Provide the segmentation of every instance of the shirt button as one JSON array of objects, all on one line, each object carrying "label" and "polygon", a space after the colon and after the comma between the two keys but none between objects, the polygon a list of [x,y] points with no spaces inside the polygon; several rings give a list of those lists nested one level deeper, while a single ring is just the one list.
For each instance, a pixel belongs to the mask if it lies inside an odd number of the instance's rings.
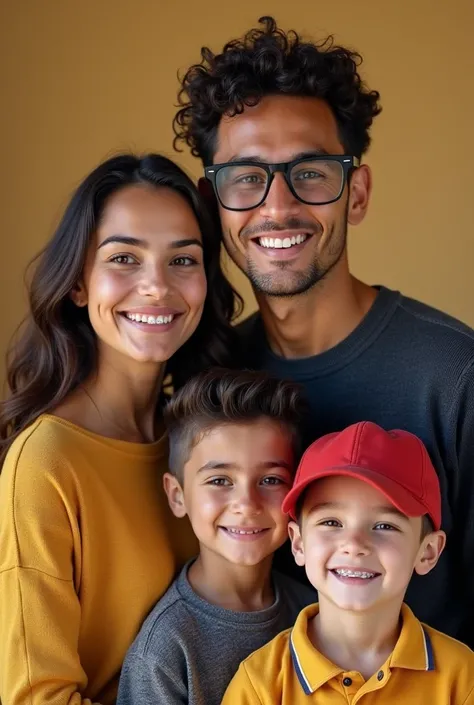
[{"label": "shirt button", "polygon": [[343,680],[343,685],[346,687],[348,687],[352,685],[352,679],[348,677],[345,677]]},{"label": "shirt button", "polygon": [[380,670],[377,675],[378,682],[382,680],[384,676],[384,672],[381,670]]}]

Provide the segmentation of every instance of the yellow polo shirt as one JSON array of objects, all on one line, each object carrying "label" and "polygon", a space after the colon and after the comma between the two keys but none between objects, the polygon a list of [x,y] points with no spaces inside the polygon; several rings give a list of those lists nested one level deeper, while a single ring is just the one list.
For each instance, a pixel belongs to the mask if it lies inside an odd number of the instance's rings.
[{"label": "yellow polo shirt", "polygon": [[301,611],[293,628],[283,632],[243,661],[227,690],[221,705],[339,705],[346,704],[378,705],[382,703],[409,705],[474,705],[474,653],[465,645],[419,622],[407,605],[402,606],[402,630],[393,652],[376,674],[365,680],[359,672],[345,671],[334,664],[314,648],[307,635],[308,621],[318,613],[319,607],[316,603]]}]

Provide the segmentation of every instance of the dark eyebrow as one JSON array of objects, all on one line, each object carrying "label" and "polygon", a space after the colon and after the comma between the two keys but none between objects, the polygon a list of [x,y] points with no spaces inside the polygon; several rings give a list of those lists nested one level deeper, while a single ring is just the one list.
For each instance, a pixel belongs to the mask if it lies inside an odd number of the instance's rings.
[{"label": "dark eyebrow", "polygon": [[108,237],[98,245],[97,250],[109,244],[114,243],[122,244],[130,246],[141,247],[147,248],[147,243],[140,239],[128,236],[122,235],[112,235]]},{"label": "dark eyebrow", "polygon": [[[300,159],[310,158],[317,156],[328,156],[330,153],[323,148],[313,148],[313,149],[300,152],[292,156],[292,158],[287,160],[288,162]],[[257,162],[265,164],[275,163],[264,159],[259,155],[239,156],[235,155],[227,161],[234,163],[249,162]]]},{"label": "dark eyebrow", "polygon": [[[148,248],[148,243],[144,240],[129,236],[121,235],[111,235],[104,240],[103,242],[99,244],[97,250],[109,244],[114,243],[137,247]],[[196,238],[186,238],[173,241],[168,244],[169,249],[177,249],[193,245],[196,245],[203,248],[202,242]]]},{"label": "dark eyebrow", "polygon": [[196,238],[189,238],[172,241],[169,245],[169,249],[176,249],[186,247],[193,245],[197,245],[203,249],[203,245],[201,241]]},{"label": "dark eyebrow", "polygon": [[[239,466],[233,463],[229,463],[212,460],[209,461],[199,468],[198,472],[209,470],[233,470],[240,471],[241,469]],[[258,466],[261,469],[284,468],[290,472],[294,471],[291,465],[285,461],[281,460],[276,460],[274,461],[269,461],[262,463]]]}]

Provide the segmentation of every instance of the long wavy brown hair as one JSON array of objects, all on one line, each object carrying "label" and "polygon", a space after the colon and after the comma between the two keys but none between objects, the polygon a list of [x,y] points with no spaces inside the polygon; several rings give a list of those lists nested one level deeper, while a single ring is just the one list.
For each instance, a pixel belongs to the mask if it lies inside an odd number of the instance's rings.
[{"label": "long wavy brown hair", "polygon": [[97,359],[97,339],[89,320],[87,309],[76,307],[69,294],[81,276],[91,238],[100,220],[105,204],[112,194],[130,184],[146,184],[158,187],[168,187],[180,193],[192,207],[202,233],[208,292],[201,321],[195,332],[167,363],[166,373],[170,375],[173,388],[177,390],[194,374],[213,365],[234,366],[237,337],[230,323],[241,308],[242,302],[225,277],[220,266],[220,235],[193,182],[173,161],[154,153],[142,157],[124,153],[101,164],[80,184],[68,205],[56,231],[45,247],[33,261],[34,273],[28,286],[29,312],[14,338],[7,355],[7,381],[10,393],[7,399],[0,403],[0,464],[13,440],[40,415],[51,411],[94,371]]}]

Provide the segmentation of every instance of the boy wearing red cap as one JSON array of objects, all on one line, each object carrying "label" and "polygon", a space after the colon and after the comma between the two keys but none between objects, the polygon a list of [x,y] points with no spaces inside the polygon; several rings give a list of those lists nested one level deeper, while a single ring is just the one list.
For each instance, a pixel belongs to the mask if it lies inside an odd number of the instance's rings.
[{"label": "boy wearing red cap", "polygon": [[377,704],[381,702],[440,705],[474,705],[474,653],[465,645],[419,622],[403,600],[407,586],[414,573],[416,580],[434,569],[445,544],[445,535],[441,528],[441,505],[439,481],[426,449],[417,437],[405,431],[385,431],[371,422],[362,422],[321,438],[307,449],[300,463],[292,489],[284,500],[283,508],[291,517],[289,528],[294,558],[297,564],[305,567],[308,578],[319,594],[319,603],[303,609],[293,628],[281,633],[268,644],[244,660],[226,692],[222,705],[304,705]]}]

